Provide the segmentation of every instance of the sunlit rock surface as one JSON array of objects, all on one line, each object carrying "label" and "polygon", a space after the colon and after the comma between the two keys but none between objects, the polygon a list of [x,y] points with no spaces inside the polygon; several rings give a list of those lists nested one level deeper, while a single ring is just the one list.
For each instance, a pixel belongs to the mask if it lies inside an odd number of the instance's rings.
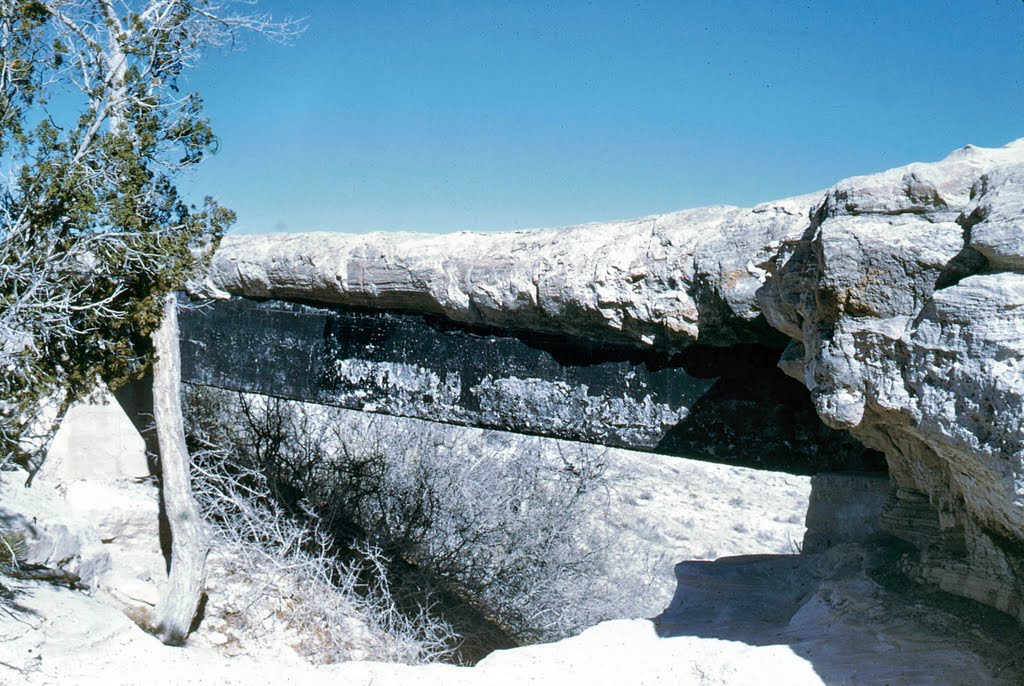
[{"label": "sunlit rock surface", "polygon": [[310,300],[347,305],[401,309],[442,314],[458,322],[573,334],[593,339],[677,346],[700,340],[717,344],[778,338],[761,317],[754,294],[765,278],[767,262],[778,252],[780,241],[799,238],[806,228],[808,211],[818,196],[810,195],[749,208],[711,207],[628,221],[547,230],[498,233],[411,234],[406,233],[346,234],[326,233],[227,237],[218,250],[207,283],[195,290],[212,296],[229,294]]},{"label": "sunlit rock surface", "polygon": [[194,288],[197,294],[288,298],[442,314],[457,322],[561,333],[601,340],[675,349],[697,342],[712,345],[791,342],[779,365],[809,388],[818,414],[831,427],[847,429],[866,445],[885,452],[895,489],[882,527],[919,547],[914,573],[947,589],[1024,618],[1024,145],[1019,140],[997,150],[966,146],[937,163],[912,165],[841,182],[828,191],[744,209],[713,207],[624,222],[498,234],[320,234],[229,237],[217,252],[208,279]]},{"label": "sunlit rock surface", "polygon": [[803,240],[787,245],[759,298],[770,323],[793,338],[785,368],[810,388],[817,412],[828,425],[849,429],[861,442],[886,453],[895,491],[886,521],[889,531],[918,545],[922,554],[916,573],[944,588],[1024,618],[1024,354],[1024,275],[1022,268],[1024,225],[1024,143],[1019,141],[997,151],[967,147],[934,164],[917,164],[839,183],[814,210]]}]

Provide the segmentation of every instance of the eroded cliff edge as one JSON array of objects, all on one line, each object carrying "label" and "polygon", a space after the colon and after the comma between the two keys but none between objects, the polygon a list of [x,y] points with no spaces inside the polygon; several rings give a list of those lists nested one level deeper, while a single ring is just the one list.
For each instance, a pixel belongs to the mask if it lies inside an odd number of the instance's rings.
[{"label": "eroded cliff edge", "polygon": [[712,207],[623,222],[497,234],[314,234],[228,237],[215,255],[211,273],[194,292],[211,298],[232,295],[299,299],[354,306],[436,313],[458,322],[556,333],[672,350],[696,343],[715,346],[790,341],[779,366],[808,387],[821,420],[886,453],[893,486],[885,524],[891,533],[916,545],[921,555],[906,559],[907,571],[950,591],[1001,609],[1024,620],[1024,174],[1023,139],[999,149],[964,147],[937,163],[911,165],[842,182],[825,192],[764,204],[754,208]]}]

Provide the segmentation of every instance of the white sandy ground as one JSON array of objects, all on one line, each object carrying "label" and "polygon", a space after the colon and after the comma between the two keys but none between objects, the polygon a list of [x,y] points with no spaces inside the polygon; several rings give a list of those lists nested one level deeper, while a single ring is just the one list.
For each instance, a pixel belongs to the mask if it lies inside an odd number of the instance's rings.
[{"label": "white sandy ground", "polygon": [[0,676],[0,683],[63,686],[168,685],[337,684],[384,685],[529,684],[724,684],[761,683],[820,684],[811,665],[784,646],[754,647],[735,642],[692,638],[659,639],[650,620],[624,620],[607,622],[559,643],[497,652],[473,668],[438,665],[418,667],[364,662],[318,667],[256,661],[248,657],[226,658],[205,647],[168,648],[137,628],[119,612],[72,591],[39,587],[22,603],[40,616],[26,618],[21,635],[12,640],[7,632],[18,627],[8,620],[3,623],[5,654],[12,649],[36,654],[36,668],[30,675]]},{"label": "white sandy ground", "polygon": [[[414,441],[448,451],[447,459],[468,462],[483,454],[502,460],[514,460],[524,452],[535,452],[557,461],[557,454],[589,453],[607,464],[593,503],[595,513],[592,526],[600,530],[598,538],[608,547],[600,554],[616,577],[636,579],[638,595],[623,618],[652,617],[665,610],[675,591],[674,565],[681,560],[713,560],[720,557],[747,554],[790,554],[798,552],[805,530],[804,522],[811,490],[809,477],[551,439],[330,408],[330,420],[358,451],[361,439],[371,446],[383,441],[397,452]],[[324,411],[324,407],[304,405],[313,412]]]},{"label": "white sandy ground", "polygon": [[[7,668],[0,683],[34,685],[161,685],[352,684],[382,686],[394,684],[440,685],[547,684],[551,683],[596,685],[643,684],[687,685],[780,684],[969,684],[973,686],[1021,683],[996,673],[1007,650],[985,652],[981,636],[969,625],[955,627],[947,615],[916,616],[914,606],[897,602],[890,606],[865,579],[854,577],[852,581],[822,584],[766,644],[765,623],[744,621],[773,613],[756,592],[738,603],[722,598],[728,610],[716,625],[724,634],[748,632],[746,641],[665,633],[665,624],[640,619],[608,621],[561,642],[493,653],[474,668],[439,665],[420,667],[364,662],[355,662],[316,668],[293,661],[226,658],[208,647],[170,648],[147,635],[117,611],[81,593],[49,587],[28,588],[19,601],[26,611],[0,621],[3,656],[30,672],[15,675]],[[793,558],[771,558],[768,563],[787,562]],[[733,586],[752,585],[732,579]]]},{"label": "white sandy ground", "polygon": [[651,578],[647,596],[638,600],[634,616],[654,616],[668,606],[676,587],[673,569],[680,560],[713,560],[720,557],[758,553],[787,554],[797,553],[805,532],[804,519],[810,494],[810,478],[623,450],[609,450],[606,478],[610,494],[610,506],[603,524],[611,531],[609,557],[636,578]]},{"label": "white sandy ground", "polygon": [[[205,684],[418,684],[672,684],[968,684],[972,686],[1023,683],[1007,670],[1017,650],[1012,628],[993,633],[982,623],[973,624],[917,598],[905,599],[885,590],[863,573],[863,551],[853,548],[825,556],[791,556],[801,539],[810,486],[808,478],[611,449],[605,481],[609,506],[604,523],[613,544],[608,553],[621,571],[654,577],[645,596],[636,598],[635,616],[654,616],[669,608],[658,620],[626,619],[605,622],[561,642],[495,652],[473,668],[435,665],[417,667],[367,662],[312,667],[286,645],[254,649],[232,657],[210,642],[211,632],[202,628],[185,648],[166,647],[96,595],[26,582],[16,600],[23,611],[0,614],[0,685],[25,686]],[[512,439],[471,429],[453,429],[461,446],[495,449],[521,449]],[[6,492],[3,506],[24,500]],[[758,553],[776,553],[766,558],[749,556]],[[680,560],[705,561],[677,565]]]}]

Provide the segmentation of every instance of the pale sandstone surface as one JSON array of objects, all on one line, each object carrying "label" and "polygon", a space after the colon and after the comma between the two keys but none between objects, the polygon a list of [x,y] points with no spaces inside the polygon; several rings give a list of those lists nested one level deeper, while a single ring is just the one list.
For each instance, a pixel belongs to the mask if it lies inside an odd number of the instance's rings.
[{"label": "pale sandstone surface", "polygon": [[36,686],[74,683],[113,686],[192,684],[439,684],[648,684],[681,685],[828,684],[953,685],[994,686],[1020,683],[1019,630],[992,631],[925,600],[892,595],[865,574],[861,549],[835,549],[828,555],[724,558],[695,573],[681,564],[679,597],[659,619],[607,621],[561,642],[494,652],[473,668],[443,665],[415,666],[367,662],[353,662],[316,667],[271,655],[228,657],[196,638],[185,648],[166,647],[115,610],[77,591],[29,584],[18,598],[20,615],[0,615],[4,668],[0,683]]},{"label": "pale sandstone surface", "polygon": [[25,471],[13,471],[0,474],[0,526],[19,535],[23,542],[22,561],[66,573],[65,580],[103,596],[123,610],[147,613],[154,607],[166,579],[166,561],[160,547],[160,509],[158,489],[150,476],[144,441],[112,394],[103,387],[69,409],[50,447],[46,459],[30,481]]},{"label": "pale sandstone surface", "polygon": [[816,196],[810,195],[762,205],[755,208],[711,207],[628,221],[556,229],[487,234],[465,233],[434,235],[404,233],[349,234],[329,233],[226,237],[216,254],[207,282],[194,286],[194,293],[218,298],[229,294],[313,300],[346,305],[394,308],[442,314],[460,322],[557,332],[615,341],[667,345],[685,344],[699,338],[719,342],[771,335],[759,317],[754,295],[764,276],[763,264],[775,254],[781,240],[798,238],[806,227],[808,211]]},{"label": "pale sandstone surface", "polygon": [[[78,480],[96,481],[129,479],[144,480],[150,476],[145,443],[126,414],[107,391],[101,388],[88,401],[72,405],[50,444],[46,458],[34,478],[41,481],[68,482]],[[75,454],[84,448],[88,449],[93,459],[87,461],[75,459]]]},{"label": "pale sandstone surface", "polygon": [[62,589],[38,588],[23,597],[22,604],[39,617],[28,616],[29,630],[0,617],[0,633],[17,656],[34,656],[12,664],[31,671],[0,673],[0,683],[35,685],[68,684],[119,686],[217,684],[234,685],[283,684],[308,685],[345,683],[373,685],[546,684],[555,681],[571,684],[658,684],[670,685],[763,683],[762,678],[794,684],[821,684],[810,664],[784,646],[753,647],[737,642],[691,638],[660,639],[649,620],[625,620],[602,624],[566,641],[496,653],[474,668],[437,665],[413,667],[391,664],[359,662],[316,668],[308,666],[219,656],[213,649],[193,646],[183,649],[164,646],[114,610],[86,597]]},{"label": "pale sandstone surface", "polygon": [[843,181],[826,192],[743,209],[717,206],[624,222],[501,234],[418,235],[414,234],[236,236],[226,239],[200,292],[213,296],[291,297],[350,305],[435,312],[462,322],[567,333],[592,338],[672,348],[696,341],[715,345],[769,341],[780,332],[792,339],[779,365],[809,388],[819,416],[829,426],[850,430],[861,442],[886,454],[895,490],[888,530],[916,544],[923,554],[916,575],[1024,619],[1024,238],[1024,139],[997,150],[966,146],[937,163],[919,163]]},{"label": "pale sandstone surface", "polygon": [[1021,141],[998,150],[964,148],[938,164],[916,165],[840,183],[815,211],[803,240],[789,246],[759,298],[770,323],[794,338],[784,368],[808,386],[820,417],[830,426],[848,429],[865,444],[886,453],[896,494],[886,523],[891,532],[918,545],[923,555],[915,574],[942,587],[1024,618],[1024,479],[1024,274],[1019,273],[1024,219],[1024,189],[1021,185]]},{"label": "pale sandstone surface", "polygon": [[[545,684],[555,680],[572,684],[921,684],[1014,684],[1019,674],[1016,627],[996,632],[931,602],[892,594],[872,578],[863,548],[838,545],[819,555],[743,555],[754,552],[791,552],[807,503],[810,478],[612,449],[608,454],[609,515],[606,522],[619,564],[633,575],[656,574],[650,597],[637,603],[651,604],[651,615],[665,609],[656,620],[624,619],[603,623],[565,641],[493,653],[473,669],[441,665],[414,667],[365,661],[313,667],[289,647],[302,636],[277,632],[277,641],[249,640],[216,614],[220,596],[229,591],[220,575],[212,573],[206,620],[185,648],[166,647],[127,618],[144,619],[145,597],[124,578],[111,593],[110,572],[124,567],[122,559],[103,550],[109,568],[96,580],[85,580],[92,593],[5,579],[5,584],[18,590],[13,613],[0,612],[0,684],[265,684]],[[6,509],[19,506],[37,529],[46,531],[61,523],[76,530],[78,550],[47,562],[55,568],[79,569],[74,558],[88,559],[90,546],[108,549],[122,528],[110,521],[119,512],[127,526],[148,508],[116,508],[97,520],[94,507],[77,508],[61,494],[69,486],[89,484],[81,480],[23,488],[24,473],[15,473],[4,487]],[[493,451],[513,457],[518,450],[561,449],[557,441],[454,427],[456,452]],[[340,411],[348,432],[373,438],[374,431],[423,433],[423,422]],[[681,559],[673,574],[659,563],[646,569],[631,557],[640,542]],[[829,511],[808,518],[814,529],[831,531],[827,521],[845,516]],[[67,465],[67,475],[80,473],[73,461],[92,459],[91,451],[83,448]],[[144,550],[138,531],[129,539]],[[816,498],[832,502],[827,489]]]}]

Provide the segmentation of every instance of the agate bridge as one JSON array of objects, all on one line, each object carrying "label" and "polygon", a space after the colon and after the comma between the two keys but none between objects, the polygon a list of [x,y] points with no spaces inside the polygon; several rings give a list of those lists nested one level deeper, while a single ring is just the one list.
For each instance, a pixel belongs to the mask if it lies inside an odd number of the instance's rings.
[{"label": "agate bridge", "polygon": [[[743,208],[720,206],[562,229],[481,233],[278,234],[225,237],[189,293],[214,303],[180,308],[184,381],[345,407],[800,472],[889,466],[888,496],[878,529],[918,551],[901,559],[901,568],[912,577],[1024,620],[1024,248],[1020,233],[1024,200],[1024,138],[1001,148],[963,147],[937,163],[919,163],[841,182],[826,191]],[[863,498],[844,486],[857,507]]]},{"label": "agate bridge", "polygon": [[692,346],[671,353],[599,342],[565,335],[466,325],[435,315],[239,297],[203,302],[182,296],[179,301],[183,382],[383,414],[671,454],[695,455],[717,460],[802,472],[828,468],[873,466],[862,447],[843,433],[830,430],[817,420],[803,387],[776,370],[779,351],[754,345],[723,348]]}]

